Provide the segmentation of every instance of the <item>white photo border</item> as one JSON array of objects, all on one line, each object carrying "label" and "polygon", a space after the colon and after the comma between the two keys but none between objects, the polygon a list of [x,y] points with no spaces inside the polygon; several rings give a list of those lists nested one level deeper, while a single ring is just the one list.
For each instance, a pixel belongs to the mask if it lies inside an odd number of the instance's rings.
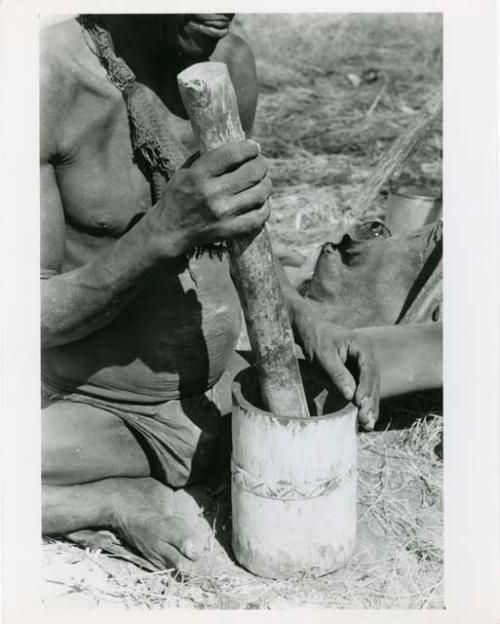
[{"label": "white photo border", "polygon": [[[111,622],[163,621],[166,616],[176,623],[215,622],[301,622],[305,616],[309,622],[372,623],[454,622],[500,623],[500,469],[498,299],[499,290],[497,160],[496,20],[494,0],[355,0],[292,2],[269,1],[107,0],[4,0],[1,17],[1,75],[2,243],[1,382],[2,392],[2,577],[4,621],[8,624],[20,622]],[[85,12],[182,12],[214,9],[235,12],[439,12],[444,14],[444,218],[445,224],[444,384],[445,574],[445,609],[433,611],[360,611],[342,610],[218,611],[172,610],[165,612],[44,609],[41,604],[40,485],[39,299],[38,52],[39,16]]]}]

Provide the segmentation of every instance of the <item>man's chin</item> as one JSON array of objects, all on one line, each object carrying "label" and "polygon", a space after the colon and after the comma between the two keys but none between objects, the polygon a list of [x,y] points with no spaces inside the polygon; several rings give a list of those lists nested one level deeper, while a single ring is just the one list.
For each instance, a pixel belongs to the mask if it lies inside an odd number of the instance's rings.
[{"label": "man's chin", "polygon": [[194,22],[188,22],[178,34],[177,43],[177,48],[179,53],[188,57],[193,60],[207,60],[213,53],[219,41],[226,37],[229,33],[229,26],[226,28],[214,28]]},{"label": "man's chin", "polygon": [[184,41],[178,46],[177,50],[179,55],[184,57],[190,64],[197,62],[207,61],[213,53],[216,47],[217,42],[212,41],[201,44],[190,40],[188,41]]},{"label": "man's chin", "polygon": [[155,46],[153,53],[158,59],[165,58],[165,54],[169,58],[176,57],[183,66],[199,62],[208,61],[210,57],[213,53],[217,45],[217,41],[203,42],[197,42],[190,39],[184,39],[179,35],[174,42],[170,41],[167,45],[159,45]]}]

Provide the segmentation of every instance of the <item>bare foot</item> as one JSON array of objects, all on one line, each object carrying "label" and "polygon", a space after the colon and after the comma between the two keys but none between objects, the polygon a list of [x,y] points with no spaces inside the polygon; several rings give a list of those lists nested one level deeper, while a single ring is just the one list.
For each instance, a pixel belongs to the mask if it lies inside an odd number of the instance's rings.
[{"label": "bare foot", "polygon": [[66,534],[65,538],[69,541],[79,545],[84,548],[90,550],[91,552],[102,551],[109,554],[129,562],[150,572],[155,572],[159,569],[141,556],[131,552],[130,547],[124,547],[115,534],[107,530],[82,529]]},{"label": "bare foot", "polygon": [[208,523],[203,519],[200,509],[192,498],[183,491],[175,492],[152,478],[118,480],[125,482],[112,497],[113,527],[123,539],[137,550],[149,561],[159,569],[174,568],[187,575],[191,574],[194,562],[206,553],[210,545],[211,533]]}]

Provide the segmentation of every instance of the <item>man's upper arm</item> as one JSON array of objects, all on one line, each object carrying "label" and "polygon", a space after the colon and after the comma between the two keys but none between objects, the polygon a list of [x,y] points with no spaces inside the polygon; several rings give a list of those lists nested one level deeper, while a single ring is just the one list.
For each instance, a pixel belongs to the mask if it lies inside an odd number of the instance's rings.
[{"label": "man's upper arm", "polygon": [[58,98],[56,97],[58,81],[49,55],[42,53],[41,64],[40,103],[40,193],[41,277],[47,278],[59,273],[61,269],[64,257],[64,248],[65,226],[63,206],[52,161],[55,156],[57,141],[56,132],[59,116]]},{"label": "man's upper arm", "polygon": [[65,226],[63,208],[52,165],[47,162],[42,162],[40,168],[40,185],[41,203],[40,210],[41,216],[40,220],[41,236],[41,279],[50,277],[60,272],[64,256],[64,240]]}]

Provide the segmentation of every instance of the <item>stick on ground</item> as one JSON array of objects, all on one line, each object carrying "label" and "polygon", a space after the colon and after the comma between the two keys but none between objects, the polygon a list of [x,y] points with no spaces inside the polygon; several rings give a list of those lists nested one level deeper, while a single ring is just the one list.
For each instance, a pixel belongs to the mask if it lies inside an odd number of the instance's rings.
[{"label": "stick on ground", "polygon": [[430,128],[442,111],[442,102],[441,87],[439,87],[429,99],[417,117],[407,130],[396,140],[377,166],[372,174],[364,185],[352,208],[353,215],[360,218],[368,209],[382,188],[397,168],[403,163]]}]

